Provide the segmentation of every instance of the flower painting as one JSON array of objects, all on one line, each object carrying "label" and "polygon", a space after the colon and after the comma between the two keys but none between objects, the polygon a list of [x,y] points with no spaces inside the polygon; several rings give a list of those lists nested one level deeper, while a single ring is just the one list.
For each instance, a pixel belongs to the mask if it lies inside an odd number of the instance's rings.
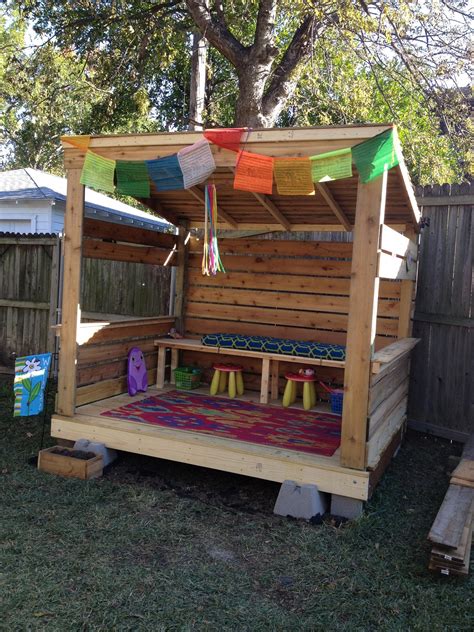
[{"label": "flower painting", "polygon": [[17,357],[15,364],[15,369],[14,390],[15,394],[14,411],[14,416],[24,416],[35,415],[41,412],[44,406],[44,392],[48,377],[49,369],[51,361],[51,353],[33,356]]}]

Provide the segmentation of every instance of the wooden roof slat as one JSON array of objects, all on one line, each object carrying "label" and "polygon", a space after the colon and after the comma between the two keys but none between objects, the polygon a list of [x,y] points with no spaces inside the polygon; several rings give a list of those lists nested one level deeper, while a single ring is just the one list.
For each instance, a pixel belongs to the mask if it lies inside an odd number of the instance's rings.
[{"label": "wooden roof slat", "polygon": [[262,206],[266,208],[271,215],[280,223],[284,229],[291,232],[291,225],[287,218],[285,217],[277,207],[266,195],[257,193],[252,193],[253,196],[259,201]]},{"label": "wooden roof slat", "polygon": [[352,230],[352,226],[347,217],[345,213],[333,196],[327,185],[324,183],[316,183],[316,187],[323,197],[331,209],[344,227],[347,232],[349,232]]}]

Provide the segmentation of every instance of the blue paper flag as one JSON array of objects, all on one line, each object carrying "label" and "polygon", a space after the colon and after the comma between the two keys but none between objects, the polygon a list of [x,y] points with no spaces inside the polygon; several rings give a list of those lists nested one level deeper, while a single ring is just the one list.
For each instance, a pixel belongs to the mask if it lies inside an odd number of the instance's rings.
[{"label": "blue paper flag", "polygon": [[41,412],[44,406],[44,393],[48,377],[51,360],[51,353],[32,356],[16,357],[15,366],[14,391],[15,395],[14,410],[14,417],[23,416],[35,415]]},{"label": "blue paper flag", "polygon": [[176,154],[153,160],[146,161],[150,179],[153,181],[158,191],[177,190],[184,188],[183,174]]}]

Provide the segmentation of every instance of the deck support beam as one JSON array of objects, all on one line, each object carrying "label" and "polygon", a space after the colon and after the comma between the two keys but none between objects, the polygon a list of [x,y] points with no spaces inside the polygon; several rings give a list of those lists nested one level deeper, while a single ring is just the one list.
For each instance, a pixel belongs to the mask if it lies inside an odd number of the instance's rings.
[{"label": "deck support beam", "polygon": [[67,193],[64,232],[64,263],[63,282],[64,290],[62,300],[61,335],[60,342],[57,405],[57,413],[73,417],[75,410],[77,349],[77,332],[81,317],[80,300],[82,246],[82,233],[84,209],[84,185],[80,184],[81,169],[70,169],[67,174]]},{"label": "deck support beam", "polygon": [[378,254],[381,227],[384,220],[387,183],[387,172],[369,183],[359,183],[356,208],[349,308],[349,315],[344,382],[344,400],[341,443],[341,465],[357,469],[366,469],[366,444],[370,367],[376,331],[376,323],[379,283],[377,268]]}]

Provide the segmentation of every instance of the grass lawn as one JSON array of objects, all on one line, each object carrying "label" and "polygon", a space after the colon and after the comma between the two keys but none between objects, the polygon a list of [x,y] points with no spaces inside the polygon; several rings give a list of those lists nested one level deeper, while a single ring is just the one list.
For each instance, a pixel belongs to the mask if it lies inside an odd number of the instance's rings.
[{"label": "grass lawn", "polygon": [[[108,631],[113,630],[336,630],[346,631],[394,630],[474,630],[474,572],[467,580],[432,576],[427,569],[429,547],[426,537],[448,486],[448,456],[460,453],[460,446],[412,432],[372,498],[362,519],[338,528],[328,520],[319,526],[272,516],[272,508],[278,492],[278,484],[125,454],[102,479],[86,482],[39,473],[27,460],[38,451],[41,432],[40,419],[11,418],[12,402],[7,384],[0,388],[1,479],[0,630]],[[46,432],[46,446],[53,443]]]}]

